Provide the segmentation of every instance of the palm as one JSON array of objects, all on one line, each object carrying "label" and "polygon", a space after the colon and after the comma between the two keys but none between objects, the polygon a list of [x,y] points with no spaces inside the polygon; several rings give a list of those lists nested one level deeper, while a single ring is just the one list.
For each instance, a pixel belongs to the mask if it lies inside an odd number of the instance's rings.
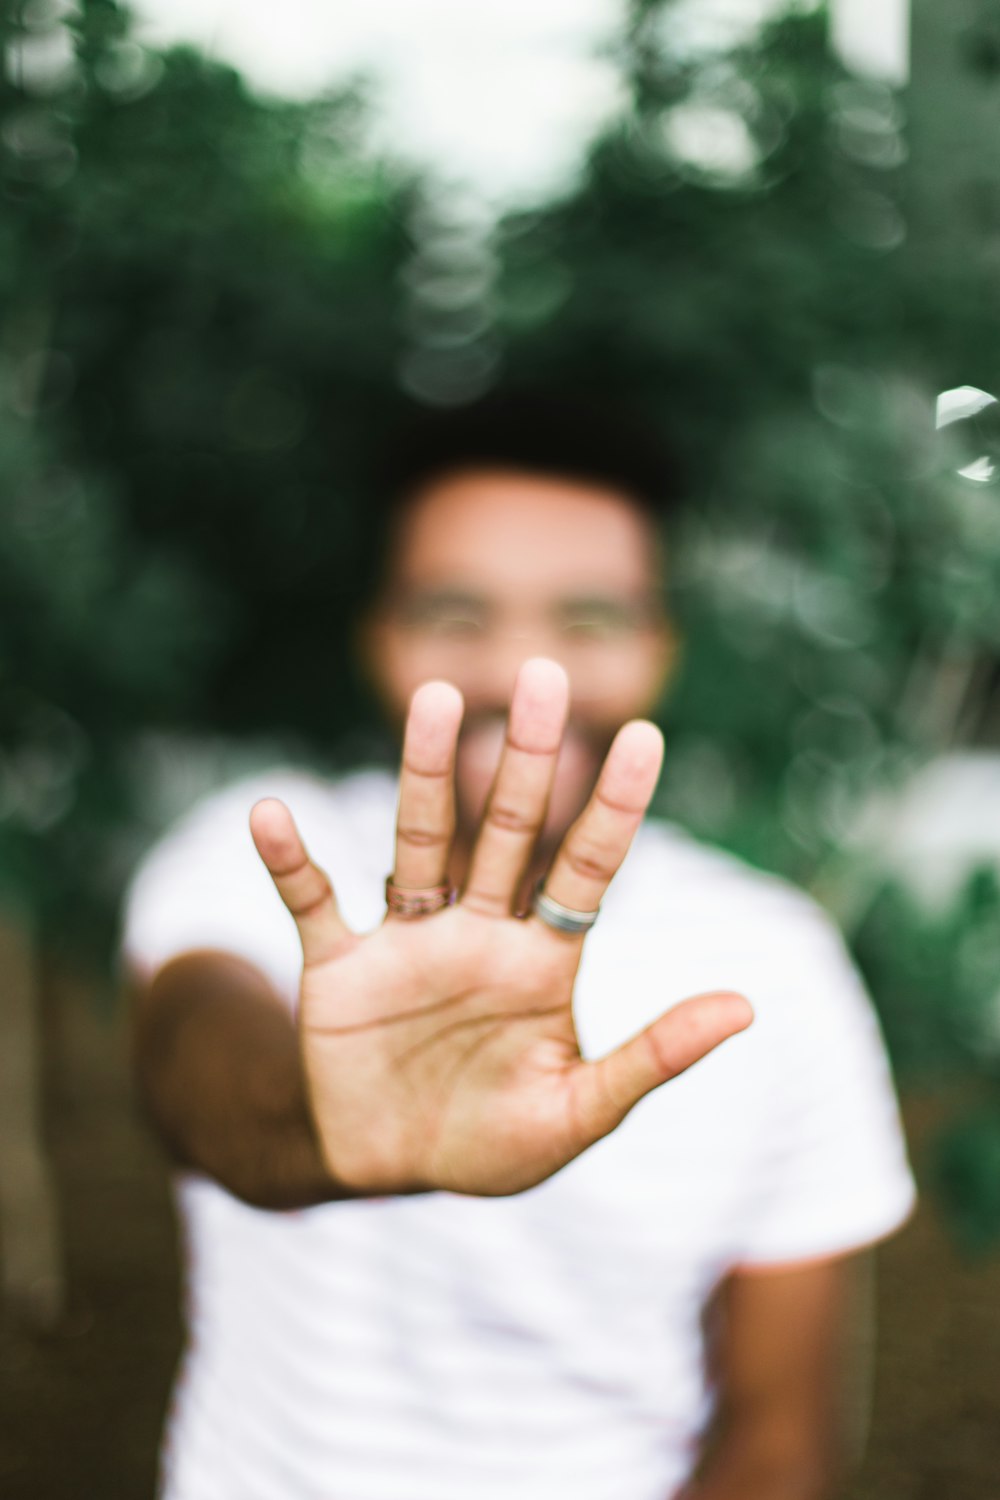
[{"label": "palm", "polygon": [[[513,1193],[545,1179],[619,1122],[641,1096],[694,1061],[750,1020],[747,1002],[729,995],[703,996],[675,1008],[638,1037],[596,1064],[581,1061],[571,1002],[583,939],[552,931],[535,916],[520,920],[512,909],[544,811],[565,715],[565,678],[552,664],[538,662],[524,668],[512,704],[508,741],[461,898],[452,908],[410,922],[391,915],[375,933],[359,938],[344,927],[326,879],[309,860],[282,804],[259,804],[252,823],[258,847],[300,929],[304,959],[300,1015],[303,1056],[316,1127],[327,1164],[337,1183],[364,1194],[441,1188],[479,1194]],[[653,789],[659,762],[659,738],[650,725],[629,725],[615,741],[590,804],[566,837],[545,884],[558,902],[580,910],[593,910],[626,851]],[[436,683],[415,694],[404,750],[394,879],[418,890],[442,883],[452,837],[452,767],[461,703],[454,691]]]},{"label": "palm", "polygon": [[[489,1193],[509,1192],[541,1180],[583,1147],[575,1135],[567,1073],[580,1059],[572,1013],[573,960],[547,942],[545,933],[517,919],[488,921],[459,907],[414,924],[390,923],[324,967],[306,973],[302,995],[303,1044],[315,1110],[320,1119],[342,1117],[346,1109],[360,1126],[330,1154],[338,1181],[360,1181],[387,1190],[414,1183]],[[373,985],[378,994],[392,997],[391,1006],[373,1011]]]}]

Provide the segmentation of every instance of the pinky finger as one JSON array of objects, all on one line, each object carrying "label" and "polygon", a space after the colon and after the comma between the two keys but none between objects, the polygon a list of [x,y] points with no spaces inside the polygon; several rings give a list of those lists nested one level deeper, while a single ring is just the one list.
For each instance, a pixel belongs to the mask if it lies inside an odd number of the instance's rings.
[{"label": "pinky finger", "polygon": [[335,958],[351,940],[352,935],[340,915],[330,881],[324,872],[311,861],[290,813],[282,802],[270,798],[256,803],[250,814],[251,833],[258,852],[270,875],[283,902],[295,921],[302,947],[304,966],[311,967]]}]

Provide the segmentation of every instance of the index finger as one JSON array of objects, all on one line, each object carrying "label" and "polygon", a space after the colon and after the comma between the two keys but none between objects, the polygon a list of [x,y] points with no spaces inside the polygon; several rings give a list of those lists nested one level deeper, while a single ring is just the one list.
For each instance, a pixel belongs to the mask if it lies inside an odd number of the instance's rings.
[{"label": "index finger", "polygon": [[565,837],[545,883],[546,894],[561,905],[578,912],[596,912],[611,881],[625,857],[654,792],[662,763],[663,741],[660,731],[648,721],[631,721],[615,736],[591,799]]},{"label": "index finger", "polygon": [[404,735],[397,820],[393,882],[402,888],[414,890],[429,889],[445,883],[455,824],[454,795],[454,766],[457,740],[464,707],[461,693],[448,682],[434,681],[423,684],[413,694]]}]

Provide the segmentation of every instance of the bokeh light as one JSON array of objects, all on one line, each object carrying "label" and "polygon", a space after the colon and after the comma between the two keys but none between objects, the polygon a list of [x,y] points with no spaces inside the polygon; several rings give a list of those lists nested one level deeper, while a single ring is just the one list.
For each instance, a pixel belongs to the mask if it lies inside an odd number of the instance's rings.
[{"label": "bokeh light", "polygon": [[966,385],[941,392],[936,399],[935,414],[936,427],[942,437],[947,466],[962,478],[978,484],[993,484],[1000,478],[1000,403],[991,394],[972,386]]}]

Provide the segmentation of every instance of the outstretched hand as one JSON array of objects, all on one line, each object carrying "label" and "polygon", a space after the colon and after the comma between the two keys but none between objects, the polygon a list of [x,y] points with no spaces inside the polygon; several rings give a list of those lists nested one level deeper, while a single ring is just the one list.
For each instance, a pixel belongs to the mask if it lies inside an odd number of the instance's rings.
[{"label": "outstretched hand", "polygon": [[[311,861],[286,807],[275,800],[260,801],[250,814],[253,840],[295,922],[304,950],[299,1031],[312,1111],[324,1159],[334,1179],[349,1191],[369,1195],[438,1189],[485,1195],[514,1193],[539,1183],[618,1125],[637,1101],[751,1023],[748,1001],[729,992],[697,996],[673,1007],[638,1035],[598,1062],[581,1060],[571,1001],[584,938],[552,930],[535,915],[517,916],[515,906],[545,815],[568,706],[567,677],[555,663],[537,658],[524,664],[514,689],[502,758],[458,901],[447,908],[411,921],[389,913],[380,928],[362,937],[346,928],[327,877]],[[653,725],[635,720],[619,730],[586,809],[566,835],[545,881],[546,893],[576,912],[596,909],[631,843],[655,788],[663,740]],[[434,681],[416,690],[405,730],[393,879],[402,888],[425,889],[445,883],[454,832],[454,763],[463,705],[456,688]]]}]

